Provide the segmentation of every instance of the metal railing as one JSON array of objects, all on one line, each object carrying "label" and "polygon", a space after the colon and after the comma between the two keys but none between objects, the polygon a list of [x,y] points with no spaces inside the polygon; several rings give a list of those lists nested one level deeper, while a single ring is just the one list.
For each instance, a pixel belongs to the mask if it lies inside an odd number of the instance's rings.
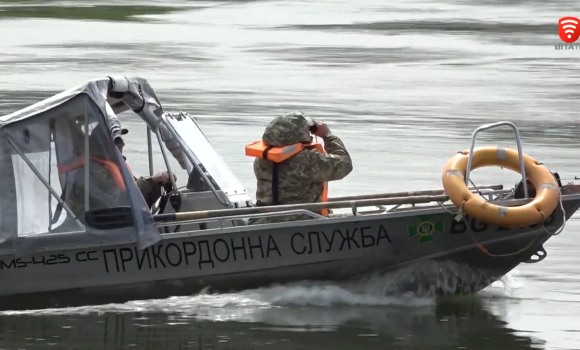
[{"label": "metal railing", "polygon": [[465,178],[465,183],[467,187],[469,184],[469,177],[471,170],[473,158],[473,153],[475,146],[475,140],[478,134],[482,131],[500,127],[501,126],[508,126],[514,131],[518,152],[520,167],[520,172],[522,176],[524,189],[524,197],[528,199],[528,192],[524,162],[520,136],[519,131],[515,124],[511,122],[505,121],[490,124],[486,124],[481,126],[474,131],[472,135],[472,141],[468,158],[468,161]]},{"label": "metal railing", "polygon": [[[272,217],[289,215],[304,214],[316,219],[329,219],[330,217],[321,215],[309,210],[303,209],[294,209],[275,212],[255,213],[236,215],[229,215],[221,217],[215,217],[199,219],[165,222],[158,222],[157,227],[165,227],[181,225],[196,224],[201,224],[211,222],[219,222],[220,226],[219,228],[224,229],[224,221],[230,221],[261,217]],[[409,204],[412,208],[399,208],[404,204],[399,204],[389,208],[377,205],[365,206],[366,207],[375,207],[380,210],[376,210],[359,212],[357,207],[353,209],[353,215],[374,215],[390,213],[400,210],[411,209],[417,206],[416,204]],[[474,189],[471,191],[479,193],[483,196],[487,196],[489,201],[494,201],[503,200],[507,194],[511,194],[512,190],[494,190],[490,189],[486,190],[476,190]],[[206,230],[200,228],[180,232],[191,232],[204,231]],[[237,227],[243,227],[247,225],[241,225]],[[420,203],[424,205],[429,203]],[[421,206],[425,208],[430,206]],[[217,228],[209,228],[213,229]]]},{"label": "metal railing", "polygon": [[[328,217],[303,209],[297,209],[295,210],[288,210],[279,212],[265,213],[244,214],[240,215],[234,215],[219,217],[200,219],[180,221],[170,222],[161,222],[156,225],[159,227],[175,226],[179,225],[196,224],[211,222],[215,222],[216,221],[220,223],[220,228],[224,228],[224,221],[229,221],[252,218],[255,217],[270,217],[290,215],[303,214],[313,217],[315,219],[328,219]],[[190,230],[193,231],[199,231],[197,230]]]}]

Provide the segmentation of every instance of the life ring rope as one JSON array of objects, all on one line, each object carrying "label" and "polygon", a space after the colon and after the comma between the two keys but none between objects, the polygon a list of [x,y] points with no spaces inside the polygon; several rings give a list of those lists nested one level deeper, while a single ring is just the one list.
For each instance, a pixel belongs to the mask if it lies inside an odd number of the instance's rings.
[{"label": "life ring rope", "polygon": [[[467,220],[466,215],[463,209],[466,201],[462,202],[457,212],[453,212],[446,207],[443,202],[438,201],[437,204],[449,214],[457,218],[457,215],[461,215],[461,220],[463,220],[466,228],[466,230],[476,246],[481,252],[492,257],[507,257],[517,255],[527,250],[534,244],[539,240],[539,236],[535,239],[531,241],[527,246],[515,252],[510,253],[506,254],[493,254],[488,251],[483,244],[479,243],[474,236],[470,226]],[[545,225],[546,218],[542,211],[542,217],[541,226],[544,231],[550,235],[555,236],[559,235],[564,229],[566,225],[566,213],[562,201],[562,196],[559,192],[559,206],[562,211],[562,215],[563,223],[561,227],[555,232],[551,232],[547,229]],[[476,185],[470,180],[471,184],[477,189]],[[481,192],[478,189],[478,191],[481,196]]]}]

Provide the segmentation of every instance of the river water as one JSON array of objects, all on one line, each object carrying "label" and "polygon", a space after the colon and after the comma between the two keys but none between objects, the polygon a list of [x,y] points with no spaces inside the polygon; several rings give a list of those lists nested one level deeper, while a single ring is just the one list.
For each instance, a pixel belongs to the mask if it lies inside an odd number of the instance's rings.
[{"label": "river water", "polygon": [[[578,173],[578,113],[580,109],[580,50],[555,50],[558,18],[580,15],[580,5],[577,1],[403,0],[391,3],[377,0],[346,1],[342,0],[290,1],[156,1],[157,8],[137,1],[92,2],[94,6],[70,8],[89,1],[0,1],[0,114],[4,115],[87,80],[108,75],[139,75],[149,80],[167,111],[186,111],[195,116],[208,137],[249,191],[256,191],[251,159],[244,156],[244,145],[260,138],[265,126],[274,116],[298,109],[326,122],[344,141],[353,158],[355,170],[343,181],[331,184],[332,196],[393,191],[441,188],[441,172],[446,160],[458,151],[469,148],[471,132],[481,124],[506,120],[516,123],[520,129],[524,152],[539,160],[569,183]],[[479,295],[439,300],[425,294],[399,299],[384,295],[394,282],[387,277],[362,282],[355,290],[339,284],[303,283],[225,294],[211,294],[72,309],[0,313],[0,348],[17,349],[57,348],[66,349],[433,349],[580,349],[580,282],[578,260],[580,225],[577,214],[568,222],[564,232],[547,242],[548,257],[539,264],[522,265]],[[122,124],[130,129],[125,150],[135,174],[147,174],[146,141],[141,119],[121,115]],[[519,176],[506,170],[486,169],[473,172],[474,183],[515,185]],[[478,144],[516,147],[509,129],[483,133]]]}]

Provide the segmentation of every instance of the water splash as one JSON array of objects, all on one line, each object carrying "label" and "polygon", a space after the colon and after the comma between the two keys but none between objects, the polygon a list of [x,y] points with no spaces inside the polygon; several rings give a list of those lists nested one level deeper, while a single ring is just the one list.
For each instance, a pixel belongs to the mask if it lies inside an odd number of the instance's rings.
[{"label": "water splash", "polygon": [[487,298],[500,298],[504,299],[515,298],[517,291],[524,287],[525,281],[524,277],[521,274],[518,269],[514,269],[500,279],[481,291],[479,294],[480,295]]},{"label": "water splash", "polygon": [[[402,268],[395,271],[379,272],[347,281],[339,282],[299,282],[272,286],[232,293],[210,293],[207,288],[197,295],[162,299],[133,301],[121,304],[112,304],[53,309],[1,312],[2,315],[67,315],[74,314],[78,315],[112,313],[159,313],[178,314],[203,319],[221,320],[225,318],[238,320],[253,319],[265,310],[283,309],[287,310],[298,307],[309,307],[317,309],[319,314],[320,308],[339,307],[396,307],[429,308],[435,306],[436,294],[455,294],[459,292],[473,292],[486,282],[482,275],[466,266],[451,262],[422,261]],[[484,291],[488,293],[498,293],[505,290],[506,281],[513,283],[514,277],[509,275]]]}]

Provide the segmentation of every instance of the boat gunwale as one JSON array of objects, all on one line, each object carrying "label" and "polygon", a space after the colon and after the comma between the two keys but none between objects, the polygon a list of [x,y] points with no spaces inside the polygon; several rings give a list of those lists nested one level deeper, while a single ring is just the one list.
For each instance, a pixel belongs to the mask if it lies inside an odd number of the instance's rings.
[{"label": "boat gunwale", "polygon": [[[330,218],[272,223],[220,228],[207,228],[209,229],[172,233],[162,233],[161,235],[164,240],[170,238],[184,238],[196,236],[201,236],[232,233],[242,233],[254,231],[266,231],[274,229],[297,228],[302,228],[308,226],[317,226],[320,224],[325,224],[356,223],[370,221],[388,220],[419,215],[427,215],[447,213],[451,215],[448,210],[458,209],[452,204],[444,204],[441,206],[415,207],[408,210],[385,212],[375,214],[365,215],[334,217]],[[532,197],[528,199],[514,199],[493,201],[497,204],[505,206],[511,206],[524,204],[531,201]],[[561,194],[562,202],[580,201],[580,193],[572,194]],[[186,223],[186,221],[178,222],[164,223],[157,226],[181,225]],[[229,218],[227,217],[213,218],[201,219],[204,221],[215,221]]]}]

